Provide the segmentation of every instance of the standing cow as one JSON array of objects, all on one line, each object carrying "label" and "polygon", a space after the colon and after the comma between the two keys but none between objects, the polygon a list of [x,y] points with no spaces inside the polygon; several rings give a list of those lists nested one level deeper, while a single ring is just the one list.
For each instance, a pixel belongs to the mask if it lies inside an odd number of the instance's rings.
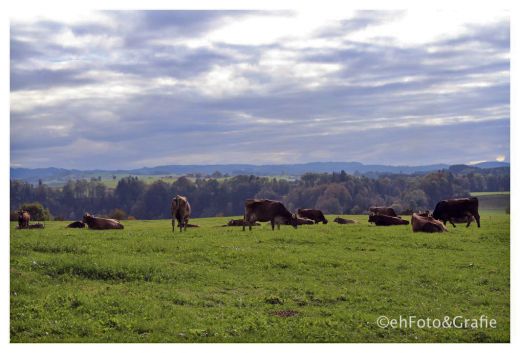
[{"label": "standing cow", "polygon": [[437,203],[432,216],[441,221],[446,225],[447,220],[455,227],[456,227],[453,221],[456,218],[461,218],[465,217],[467,220],[467,228],[471,223],[473,216],[479,228],[480,228],[480,216],[478,212],[478,200],[475,196],[474,197],[466,198],[443,200]]},{"label": "standing cow", "polygon": [[19,229],[29,228],[30,216],[29,212],[28,212],[24,210],[19,210],[18,213],[18,223]]},{"label": "standing cow", "polygon": [[175,229],[175,218],[179,223],[180,233],[184,229],[185,232],[191,213],[191,207],[186,197],[184,196],[176,195],[172,200],[171,204],[172,224],[172,233]]},{"label": "standing cow", "polygon": [[290,224],[296,229],[298,225],[298,220],[296,215],[289,212],[285,206],[281,202],[277,201],[262,199],[249,199],[245,201],[245,206],[243,230],[245,230],[246,223],[249,227],[249,230],[252,230],[252,224],[257,221],[262,222],[271,222],[273,232],[276,224],[279,230],[280,228],[280,224]]},{"label": "standing cow", "polygon": [[317,209],[297,209],[297,214],[299,217],[311,219],[312,220],[317,224],[321,221],[322,223],[327,225],[328,221],[325,217],[322,211]]}]

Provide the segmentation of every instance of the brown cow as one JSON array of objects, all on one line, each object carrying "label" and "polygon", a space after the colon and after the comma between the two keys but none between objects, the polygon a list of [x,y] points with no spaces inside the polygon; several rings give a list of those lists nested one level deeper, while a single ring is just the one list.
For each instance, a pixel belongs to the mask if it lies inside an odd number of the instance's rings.
[{"label": "brown cow", "polygon": [[428,213],[413,213],[411,220],[412,228],[413,232],[426,232],[431,233],[448,231],[444,225],[441,221],[435,219]]},{"label": "brown cow", "polygon": [[[303,217],[297,217],[297,224],[300,225],[310,225],[315,224],[315,221],[312,219],[307,218]],[[318,223],[317,221],[316,224]]]},{"label": "brown cow", "polygon": [[383,215],[393,217],[398,217],[393,208],[389,207],[376,207],[374,206],[369,208],[369,214],[379,215]]},{"label": "brown cow", "polygon": [[456,217],[452,218],[453,223],[465,223],[467,224],[468,222],[471,223],[476,221],[474,216],[468,216],[464,217]]},{"label": "brown cow", "polygon": [[27,228],[29,227],[30,217],[31,219],[29,212],[24,210],[19,210],[18,213],[18,228],[21,229]]},{"label": "brown cow", "polygon": [[252,224],[257,221],[262,222],[270,221],[273,232],[276,224],[278,229],[280,229],[280,224],[289,224],[296,228],[298,224],[297,216],[288,211],[286,207],[281,203],[282,202],[264,199],[249,199],[245,201],[245,206],[243,230],[245,230],[246,223],[249,227],[249,230],[252,230]]},{"label": "brown cow", "polygon": [[357,221],[343,218],[339,217],[336,217],[333,221],[339,224],[353,224],[358,223]]},{"label": "brown cow", "polygon": [[310,219],[314,221],[317,225],[319,222],[323,222],[322,223],[327,225],[328,221],[325,217],[322,211],[317,209],[298,209],[296,214],[300,217]]},{"label": "brown cow", "polygon": [[377,224],[375,225],[377,226],[381,226],[402,225],[408,225],[409,221],[401,219],[402,218],[384,215],[376,214],[371,214],[370,213],[368,222]]},{"label": "brown cow", "polygon": [[99,230],[116,229],[124,229],[124,227],[118,220],[105,218],[95,217],[88,213],[85,213],[83,217],[83,223],[87,224],[89,229]]},{"label": "brown cow", "polygon": [[[244,222],[245,222],[244,219],[231,219],[233,220],[229,220],[227,224],[224,226],[244,226]],[[260,223],[256,222],[251,226],[260,226]],[[249,225],[247,224],[245,224],[245,225]]]},{"label": "brown cow", "polygon": [[85,223],[84,223],[81,221],[76,221],[74,222],[73,222],[68,225],[67,224],[67,228],[85,228]]},{"label": "brown cow", "polygon": [[478,212],[478,199],[475,197],[469,197],[471,198],[466,198],[443,200],[438,202],[432,215],[436,219],[442,221],[446,225],[447,220],[455,227],[456,227],[453,221],[454,218],[461,218],[466,217],[467,221],[466,227],[469,227],[471,220],[470,216],[474,217],[479,228],[480,228],[480,216]]},{"label": "brown cow", "polygon": [[[199,228],[200,226],[196,224],[185,224],[185,227],[188,228]],[[178,227],[180,228],[181,226],[179,223]]]},{"label": "brown cow", "polygon": [[187,226],[189,219],[191,215],[191,207],[186,197],[184,196],[176,195],[172,200],[171,204],[172,224],[172,230],[174,233],[175,225],[175,218],[179,222],[179,226],[181,233],[182,230],[186,231]]}]

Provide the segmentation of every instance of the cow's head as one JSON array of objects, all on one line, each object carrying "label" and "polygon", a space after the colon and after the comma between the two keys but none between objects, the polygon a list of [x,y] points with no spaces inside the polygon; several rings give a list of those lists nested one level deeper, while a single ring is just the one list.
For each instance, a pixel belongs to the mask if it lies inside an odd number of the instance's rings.
[{"label": "cow's head", "polygon": [[324,216],[323,220],[323,224],[327,224],[328,222],[328,221]]},{"label": "cow's head", "polygon": [[368,222],[371,223],[375,222],[375,214],[371,213],[369,215]]},{"label": "cow's head", "polygon": [[85,223],[93,218],[91,214],[87,212],[86,212],[83,217],[83,222]]}]

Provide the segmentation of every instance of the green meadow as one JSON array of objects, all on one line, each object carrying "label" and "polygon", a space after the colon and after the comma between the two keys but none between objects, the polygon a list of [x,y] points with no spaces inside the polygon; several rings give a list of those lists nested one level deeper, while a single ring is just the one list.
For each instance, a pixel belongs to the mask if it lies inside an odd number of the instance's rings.
[{"label": "green meadow", "polygon": [[[11,222],[10,239],[10,342],[510,342],[510,219],[505,212],[483,211],[482,228],[458,226],[442,234],[412,233],[411,226],[377,227],[367,223],[367,216],[343,216],[360,221],[356,225],[321,224],[273,231],[265,224],[250,231],[234,227],[221,227],[229,218],[192,219],[200,227],[172,233],[170,221],[123,221],[125,230],[96,231],[66,228],[67,222],[46,222],[43,230],[15,230],[16,224]],[[470,319],[486,316],[497,321],[496,328],[380,328],[375,321],[382,315],[391,318],[414,316],[418,319],[441,319],[458,316]]]}]

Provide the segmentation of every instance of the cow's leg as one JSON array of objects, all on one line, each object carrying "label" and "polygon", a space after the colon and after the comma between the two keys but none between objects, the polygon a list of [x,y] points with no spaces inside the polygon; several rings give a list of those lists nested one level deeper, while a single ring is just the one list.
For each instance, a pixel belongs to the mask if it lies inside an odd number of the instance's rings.
[{"label": "cow's leg", "polygon": [[478,212],[475,212],[477,213],[472,216],[474,216],[478,226],[479,229],[480,227],[480,216]]},{"label": "cow's leg", "polygon": [[249,227],[250,232],[252,230],[252,226],[256,223],[257,217],[256,219],[256,215],[252,214],[254,215],[250,216],[247,220],[247,223]]},{"label": "cow's leg", "polygon": [[280,223],[277,223],[277,229],[280,230]]},{"label": "cow's leg", "polygon": [[273,218],[271,221],[272,230],[274,231],[275,227],[275,222]]},{"label": "cow's leg", "polygon": [[455,229],[456,226],[452,220],[452,218],[449,218],[449,221]]},{"label": "cow's leg", "polygon": [[176,217],[172,216],[172,232],[174,232],[175,228],[175,218]]},{"label": "cow's leg", "polygon": [[467,222],[466,226],[467,228],[469,227],[471,223],[471,219],[472,215],[468,213],[466,216],[466,222]]}]

